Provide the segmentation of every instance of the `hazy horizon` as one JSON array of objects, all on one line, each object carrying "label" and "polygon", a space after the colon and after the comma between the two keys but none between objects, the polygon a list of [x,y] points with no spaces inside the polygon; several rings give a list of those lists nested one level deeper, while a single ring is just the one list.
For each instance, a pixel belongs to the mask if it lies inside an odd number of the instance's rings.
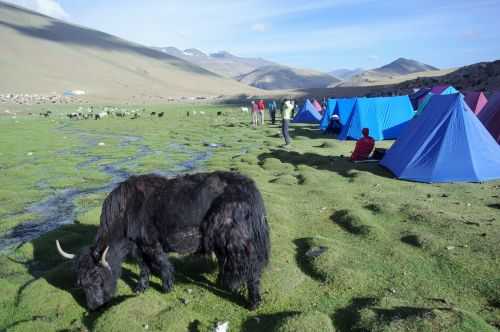
[{"label": "hazy horizon", "polygon": [[438,6],[427,0],[416,3],[401,3],[394,1],[357,0],[319,1],[276,0],[270,1],[257,0],[232,2],[217,0],[209,2],[198,0],[188,2],[151,0],[140,4],[136,1],[54,0],[9,0],[5,2],[17,4],[72,23],[103,31],[144,45],[158,47],[174,46],[180,49],[195,48],[207,53],[213,53],[223,50],[239,56],[258,57],[291,66],[327,71],[343,68],[375,68],[391,62],[400,57],[410,58],[440,68],[458,67],[478,62],[496,60],[500,52],[500,38],[496,32],[500,28],[495,16],[500,10],[500,1],[482,0],[474,2],[464,1],[443,1]]}]

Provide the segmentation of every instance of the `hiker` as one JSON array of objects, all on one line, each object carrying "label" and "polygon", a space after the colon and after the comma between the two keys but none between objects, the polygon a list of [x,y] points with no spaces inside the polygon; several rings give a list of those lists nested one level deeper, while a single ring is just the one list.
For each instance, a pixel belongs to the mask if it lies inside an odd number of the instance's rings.
[{"label": "hiker", "polygon": [[258,125],[260,125],[262,126],[264,122],[264,118],[265,106],[264,100],[260,99],[257,103],[258,109],[259,110],[258,117]]},{"label": "hiker", "polygon": [[294,109],[294,105],[291,99],[285,99],[281,107],[282,121],[282,134],[285,141],[285,146],[289,145],[291,143],[291,139],[289,135],[288,130],[289,123],[291,119],[293,110]]},{"label": "hiker", "polygon": [[373,138],[369,136],[369,129],[367,128],[363,128],[362,131],[363,137],[358,140],[356,144],[355,149],[352,154],[351,157],[351,161],[358,161],[365,160],[369,159],[369,157],[371,153],[374,148],[375,143]]},{"label": "hiker", "polygon": [[270,114],[271,122],[274,126],[275,123],[275,121],[276,115],[277,105],[275,100],[271,100],[268,104],[269,114]]},{"label": "hiker", "polygon": [[251,101],[252,109],[252,124],[253,128],[256,128],[258,120],[258,115],[259,111],[257,103],[255,101]]},{"label": "hiker", "polygon": [[334,114],[330,119],[330,121],[327,129],[327,133],[330,133],[335,136],[339,134],[341,130],[341,125],[339,116],[336,114]]}]

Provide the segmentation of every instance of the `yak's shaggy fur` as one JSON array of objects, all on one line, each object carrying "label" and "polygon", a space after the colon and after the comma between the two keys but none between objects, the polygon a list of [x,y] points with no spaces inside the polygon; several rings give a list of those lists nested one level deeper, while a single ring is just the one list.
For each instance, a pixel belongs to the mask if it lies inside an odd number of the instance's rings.
[{"label": "yak's shaggy fur", "polygon": [[[215,172],[181,176],[169,179],[155,175],[134,176],[122,183],[108,195],[103,204],[100,224],[94,245],[76,256],[77,284],[85,290],[88,308],[93,310],[108,302],[114,295],[117,280],[120,276],[122,262],[130,254],[137,260],[141,271],[136,291],[141,292],[148,288],[150,271],[158,270],[162,279],[164,292],[169,292],[173,283],[173,268],[166,254],[170,252],[207,254],[215,252],[219,267],[219,282],[223,286],[236,291],[244,282],[248,288],[249,306],[252,310],[257,307],[261,300],[259,286],[262,271],[268,261],[270,252],[269,232],[262,198],[253,181],[245,176],[228,172]],[[101,262],[104,251],[109,246],[105,259],[107,264]]]}]

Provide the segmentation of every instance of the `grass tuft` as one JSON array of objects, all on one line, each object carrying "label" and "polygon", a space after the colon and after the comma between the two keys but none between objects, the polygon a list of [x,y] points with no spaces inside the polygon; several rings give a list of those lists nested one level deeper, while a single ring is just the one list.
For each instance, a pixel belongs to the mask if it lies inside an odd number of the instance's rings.
[{"label": "grass tuft", "polygon": [[351,234],[358,235],[366,236],[372,232],[372,228],[362,216],[355,212],[351,210],[339,210],[334,213],[331,217],[332,221],[339,225]]}]

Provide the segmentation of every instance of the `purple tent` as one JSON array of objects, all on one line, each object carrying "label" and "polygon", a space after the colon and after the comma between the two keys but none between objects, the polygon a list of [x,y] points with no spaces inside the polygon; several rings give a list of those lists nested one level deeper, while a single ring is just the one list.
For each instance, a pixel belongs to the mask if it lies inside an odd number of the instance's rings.
[{"label": "purple tent", "polygon": [[482,110],[478,115],[479,119],[488,130],[496,141],[500,144],[500,91],[491,96],[488,103]]},{"label": "purple tent", "polygon": [[486,97],[483,92],[467,91],[465,93],[464,91],[465,101],[467,104],[476,115],[480,113],[483,108],[485,107],[488,102],[487,98]]},{"label": "purple tent", "polygon": [[448,88],[451,87],[448,85],[440,85],[433,87],[430,92],[436,95],[439,95]]},{"label": "purple tent", "polygon": [[431,90],[430,88],[422,88],[420,89],[409,96],[414,110],[418,109],[418,108],[423,100]]}]

